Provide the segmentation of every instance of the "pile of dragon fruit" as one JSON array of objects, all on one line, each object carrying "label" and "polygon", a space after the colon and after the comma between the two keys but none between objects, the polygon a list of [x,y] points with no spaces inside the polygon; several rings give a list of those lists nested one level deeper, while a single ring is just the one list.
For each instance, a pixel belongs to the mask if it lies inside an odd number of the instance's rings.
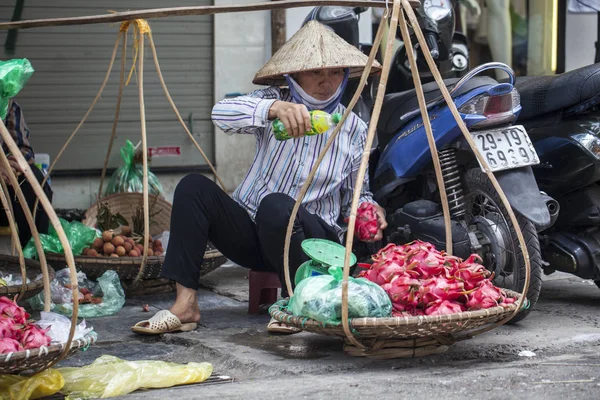
[{"label": "pile of dragon fruit", "polygon": [[360,276],[380,285],[389,294],[393,307],[393,316],[443,315],[507,305],[515,302],[515,298],[508,297],[505,291],[493,285],[491,273],[478,262],[482,261],[475,253],[465,261],[437,250],[431,243],[416,241],[405,245],[390,244],[373,256],[373,263],[366,271],[361,271]]},{"label": "pile of dragon fruit", "polygon": [[42,346],[48,346],[52,340],[47,334],[47,330],[42,329],[32,323],[28,320],[30,316],[24,309],[11,300],[6,297],[0,297],[0,354],[4,354],[14,352],[38,348]]}]

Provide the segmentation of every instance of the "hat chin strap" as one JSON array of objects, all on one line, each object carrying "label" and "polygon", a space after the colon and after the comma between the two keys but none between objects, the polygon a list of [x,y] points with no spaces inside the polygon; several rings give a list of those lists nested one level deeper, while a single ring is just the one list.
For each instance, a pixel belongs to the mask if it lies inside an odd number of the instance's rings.
[{"label": "hat chin strap", "polygon": [[322,110],[328,113],[332,113],[340,103],[343,94],[348,82],[349,72],[349,68],[344,68],[344,78],[334,94],[329,99],[323,100],[318,100],[306,93],[302,88],[290,75],[286,74],[284,76],[288,84],[293,100],[297,103],[305,105],[309,111],[316,110]]}]

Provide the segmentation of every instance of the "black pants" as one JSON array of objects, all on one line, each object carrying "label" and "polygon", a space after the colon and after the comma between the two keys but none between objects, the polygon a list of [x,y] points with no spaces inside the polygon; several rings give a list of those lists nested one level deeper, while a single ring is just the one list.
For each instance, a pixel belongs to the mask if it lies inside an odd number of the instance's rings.
[{"label": "black pants", "polygon": [[[295,201],[290,196],[280,193],[268,194],[261,203],[254,222],[243,208],[212,181],[201,175],[189,175],[182,179],[175,190],[171,220],[170,237],[162,275],[188,288],[198,289],[199,271],[208,241],[233,262],[246,268],[256,270],[277,272],[282,283],[284,297],[287,293],[284,282],[283,255],[286,228]],[[301,207],[295,222],[290,249],[290,272],[293,282],[296,271],[301,264],[309,259],[302,251],[301,244],[305,238],[320,238],[340,242],[336,232],[319,217],[310,213]]]},{"label": "black pants", "polygon": [[[7,185],[9,191],[8,195],[12,204],[12,208],[19,233],[19,239],[23,248],[31,237],[31,231],[24,214],[23,210],[16,197],[14,189],[9,185]],[[30,211],[32,211],[37,197],[31,185],[22,174],[19,178],[20,186]],[[40,202],[35,218],[35,224],[39,233],[47,233],[49,226],[49,219]],[[41,184],[44,178],[43,173],[36,167],[32,165],[31,169],[39,183]],[[52,201],[53,192],[47,183],[44,187],[44,192],[50,201]],[[0,215],[0,226],[8,226],[8,220],[4,211]]]}]

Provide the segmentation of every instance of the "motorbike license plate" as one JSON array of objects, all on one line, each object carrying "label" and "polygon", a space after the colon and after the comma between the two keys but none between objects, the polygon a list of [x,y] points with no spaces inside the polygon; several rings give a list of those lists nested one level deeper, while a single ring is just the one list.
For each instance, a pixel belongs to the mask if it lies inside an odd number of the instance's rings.
[{"label": "motorbike license plate", "polygon": [[493,172],[503,170],[510,169],[539,164],[539,159],[534,147],[524,127],[517,125],[494,130],[484,131],[476,131],[471,133],[478,149],[485,159]]}]

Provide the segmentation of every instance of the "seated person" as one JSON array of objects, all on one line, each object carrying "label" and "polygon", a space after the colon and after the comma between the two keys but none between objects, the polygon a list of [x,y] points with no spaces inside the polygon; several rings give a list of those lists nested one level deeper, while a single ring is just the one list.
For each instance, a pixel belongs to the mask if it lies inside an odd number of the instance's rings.
[{"label": "seated person", "polygon": [[[176,282],[177,290],[176,299],[169,311],[163,310],[147,321],[142,321],[131,328],[135,333],[155,334],[195,329],[200,319],[200,311],[197,300],[199,272],[208,240],[232,261],[246,268],[277,273],[282,283],[282,295],[287,296],[284,279],[283,255],[286,230],[293,206],[301,188],[333,130],[314,136],[303,136],[311,127],[309,110],[343,113],[345,108],[340,101],[349,78],[359,78],[368,58],[318,22],[310,22],[288,41],[257,74],[253,83],[274,85],[240,97],[220,101],[213,107],[212,120],[224,133],[254,135],[257,145],[255,157],[245,178],[231,197],[211,180],[201,175],[188,175],[178,185],[174,195],[169,242],[162,276]],[[345,229],[339,221],[348,214],[367,135],[367,126],[352,112],[345,122],[340,132],[317,171],[296,218],[290,248],[290,272],[292,280],[298,267],[309,258],[301,250],[301,242],[307,238],[320,238],[339,242],[345,237]],[[274,119],[280,119],[293,138],[285,141],[275,140],[272,125]],[[293,334],[299,330],[271,320],[267,330]],[[378,206],[379,231],[373,241],[380,240],[386,224],[384,210]],[[308,59],[296,50],[295,45],[304,41],[306,47],[318,52]],[[360,201],[375,203],[365,180]]]}]

